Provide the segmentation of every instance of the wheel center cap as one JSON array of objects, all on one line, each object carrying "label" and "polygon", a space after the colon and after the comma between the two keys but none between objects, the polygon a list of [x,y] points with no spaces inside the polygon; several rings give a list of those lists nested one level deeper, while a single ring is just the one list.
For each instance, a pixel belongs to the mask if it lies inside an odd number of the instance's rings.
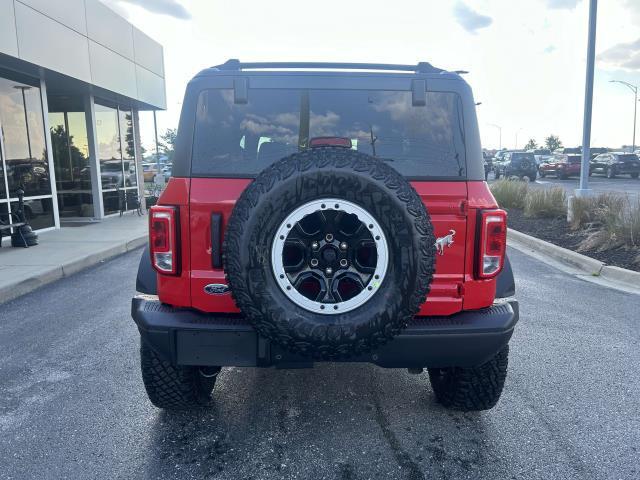
[{"label": "wheel center cap", "polygon": [[327,246],[322,252],[322,258],[326,263],[331,264],[335,262],[338,256],[338,252],[335,248],[331,246]]}]

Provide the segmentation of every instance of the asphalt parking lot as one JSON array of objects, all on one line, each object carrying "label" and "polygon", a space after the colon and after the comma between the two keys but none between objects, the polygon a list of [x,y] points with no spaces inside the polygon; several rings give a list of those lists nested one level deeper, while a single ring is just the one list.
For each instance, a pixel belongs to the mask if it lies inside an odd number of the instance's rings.
[{"label": "asphalt parking lot", "polygon": [[[589,187],[597,193],[604,192],[612,192],[627,195],[631,198],[640,196],[640,179],[632,179],[627,175],[609,179],[603,176],[594,175],[589,178]],[[579,178],[573,177],[563,180],[550,176],[543,178],[538,176],[537,180],[532,185],[548,188],[559,186],[565,189],[568,194],[573,194],[574,190],[579,188]],[[493,174],[489,174],[489,183],[494,182]]]},{"label": "asphalt parking lot", "polygon": [[638,319],[640,296],[610,290],[563,273],[511,249],[522,315],[511,345],[509,374],[503,397],[495,409],[474,415],[448,411],[436,404],[426,376],[365,365],[323,364],[312,370],[224,369],[217,386],[215,407],[194,413],[169,414],[157,410],[148,403],[139,375],[138,333],[129,315],[129,298],[134,292],[134,278],[140,251],[133,252],[0,306],[0,479],[135,479],[139,478],[296,479],[550,479],[636,479],[640,477],[640,326]]}]

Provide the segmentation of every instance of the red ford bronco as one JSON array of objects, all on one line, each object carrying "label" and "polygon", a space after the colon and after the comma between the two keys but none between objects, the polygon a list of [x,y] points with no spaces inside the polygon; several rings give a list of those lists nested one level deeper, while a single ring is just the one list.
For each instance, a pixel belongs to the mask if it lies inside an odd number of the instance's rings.
[{"label": "red ford bronco", "polygon": [[313,366],[314,362],[363,362],[420,373],[427,368],[436,399],[445,406],[466,411],[493,408],[501,394],[507,370],[508,343],[519,316],[513,277],[506,254],[506,213],[498,207],[485,182],[479,134],[472,91],[459,74],[438,69],[427,63],[412,65],[290,63],[244,63],[232,60],[201,72],[188,84],[179,125],[172,178],[149,215],[150,242],[140,262],[132,315],[141,334],[141,373],[150,401],[159,408],[178,409],[209,405],[217,373],[225,366],[296,368]]}]

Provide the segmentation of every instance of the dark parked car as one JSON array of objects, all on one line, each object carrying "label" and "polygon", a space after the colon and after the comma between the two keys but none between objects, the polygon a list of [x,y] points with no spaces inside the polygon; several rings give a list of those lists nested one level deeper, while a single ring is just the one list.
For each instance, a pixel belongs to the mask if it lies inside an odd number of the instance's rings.
[{"label": "dark parked car", "polygon": [[628,174],[633,178],[638,178],[640,174],[640,160],[638,156],[639,155],[621,152],[612,152],[599,155],[590,161],[589,175],[596,174],[604,174],[609,178],[613,178],[617,175]]},{"label": "dark parked car", "polygon": [[581,155],[575,155],[555,154],[553,157],[539,166],[539,171],[540,177],[544,177],[548,175],[553,175],[561,179],[566,179],[572,176],[579,176],[581,169]]},{"label": "dark parked car", "polygon": [[509,178],[515,176],[523,180],[526,176],[531,181],[535,180],[537,176],[537,167],[534,155],[532,153],[522,152],[506,152],[503,156],[501,162],[495,164],[494,170],[496,179],[500,178],[502,176]]}]

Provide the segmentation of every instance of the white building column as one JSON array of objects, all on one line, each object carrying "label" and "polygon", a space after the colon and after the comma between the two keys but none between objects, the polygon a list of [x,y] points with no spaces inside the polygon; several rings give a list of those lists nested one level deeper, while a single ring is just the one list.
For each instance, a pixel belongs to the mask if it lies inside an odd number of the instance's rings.
[{"label": "white building column", "polygon": [[88,144],[93,202],[94,214],[94,218],[99,219],[104,219],[104,206],[102,192],[99,155],[99,147],[97,139],[96,127],[95,104],[94,97],[91,93],[84,96],[84,107],[86,123]]},{"label": "white building column", "polygon": [[40,84],[40,94],[43,113],[43,118],[45,142],[47,154],[47,161],[49,169],[49,177],[51,185],[52,201],[55,228],[60,228],[59,206],[58,206],[56,178],[51,137],[51,132],[49,120],[49,111],[46,84],[41,71]]},{"label": "white building column", "polygon": [[135,158],[137,170],[138,197],[142,210],[146,211],[144,176],[143,167],[142,168],[143,157],[141,140],[139,118],[139,110],[134,108],[132,111],[133,113],[132,120],[133,124],[135,151]]}]

